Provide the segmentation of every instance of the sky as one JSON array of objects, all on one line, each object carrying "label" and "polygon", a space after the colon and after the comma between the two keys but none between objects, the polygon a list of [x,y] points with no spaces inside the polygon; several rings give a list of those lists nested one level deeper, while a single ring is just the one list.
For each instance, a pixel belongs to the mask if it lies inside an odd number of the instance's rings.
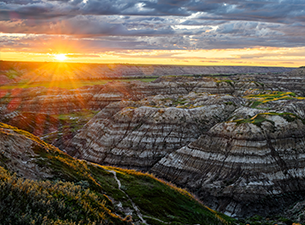
[{"label": "sky", "polygon": [[[0,0],[0,60],[21,61],[57,61],[99,63],[162,64],[197,65],[224,65],[275,66],[296,67],[305,65],[305,0],[210,0],[145,0],[141,1],[129,0]],[[65,57],[58,57],[59,53]]]}]

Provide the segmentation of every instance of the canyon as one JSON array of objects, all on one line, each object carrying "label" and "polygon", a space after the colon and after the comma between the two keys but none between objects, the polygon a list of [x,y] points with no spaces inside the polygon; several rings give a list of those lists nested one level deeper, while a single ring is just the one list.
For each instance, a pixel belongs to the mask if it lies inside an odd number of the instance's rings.
[{"label": "canyon", "polygon": [[[28,131],[40,137],[74,158],[96,164],[132,169],[153,174],[180,187],[185,188],[196,195],[205,205],[233,217],[244,218],[255,215],[265,216],[287,212],[288,208],[298,204],[299,211],[291,216],[298,222],[304,222],[302,207],[300,202],[305,199],[305,68],[276,70],[262,70],[258,67],[256,73],[249,72],[252,68],[241,68],[236,72],[224,75],[229,67],[214,69],[222,75],[212,75],[209,69],[206,76],[201,70],[197,75],[182,76],[176,71],[167,70],[171,73],[178,73],[173,76],[160,76],[150,83],[130,79],[127,83],[117,80],[102,85],[86,86],[74,89],[38,87],[7,89],[0,89],[0,121]],[[23,177],[34,178],[30,176],[49,178],[48,172],[43,170],[33,170],[34,166],[15,168]],[[193,72],[187,73],[185,67],[180,74],[194,74],[195,67],[187,69]],[[150,75],[161,74],[159,67],[155,67]],[[22,166],[22,158],[15,161]],[[23,142],[17,141],[21,146]]]}]

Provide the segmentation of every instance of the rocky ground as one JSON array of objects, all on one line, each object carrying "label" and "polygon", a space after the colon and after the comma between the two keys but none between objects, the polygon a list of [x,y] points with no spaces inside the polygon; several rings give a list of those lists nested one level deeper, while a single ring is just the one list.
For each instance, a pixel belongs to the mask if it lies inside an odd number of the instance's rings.
[{"label": "rocky ground", "polygon": [[[240,220],[240,224],[254,223],[270,224],[277,222],[286,223],[290,221],[304,223],[305,185],[304,181],[305,169],[305,72],[303,68],[292,71],[279,74],[260,74],[238,75],[223,77],[192,77],[174,76],[162,77],[151,83],[145,83],[137,81],[125,82],[117,82],[71,90],[34,88],[30,89],[2,91],[0,104],[2,112],[2,121],[16,125],[16,118],[23,116],[28,117],[27,113],[38,113],[49,116],[48,123],[60,123],[53,130],[41,132],[40,136],[51,141],[67,153],[77,158],[101,164],[147,171],[191,191],[202,201],[210,207],[235,217],[244,218],[253,218]],[[56,137],[62,127],[78,120],[69,117],[62,122],[63,116],[82,112],[87,109],[87,114],[79,114],[79,119],[84,118],[70,135],[66,136],[65,140]],[[30,124],[28,131],[34,130],[35,124]]]},{"label": "rocky ground", "polygon": [[[242,217],[252,216],[256,214],[266,216],[270,214],[276,214],[295,202],[304,198],[304,139],[305,131],[303,85],[298,89],[294,89],[279,80],[275,80],[272,89],[260,81],[239,78],[230,80],[206,80],[202,85],[199,80],[184,80],[185,85],[190,87],[189,92],[180,91],[181,94],[167,92],[137,101],[116,103],[111,104],[102,110],[74,136],[70,144],[65,150],[73,156],[102,164],[106,164],[139,169],[151,172],[158,176],[175,183],[190,190],[211,207],[233,216]],[[169,78],[166,82],[182,82],[178,79]],[[205,84],[209,87],[210,91],[206,91]],[[291,75],[289,79],[297,79]],[[297,87],[291,82],[293,88]],[[304,81],[299,79],[299,83]]]}]

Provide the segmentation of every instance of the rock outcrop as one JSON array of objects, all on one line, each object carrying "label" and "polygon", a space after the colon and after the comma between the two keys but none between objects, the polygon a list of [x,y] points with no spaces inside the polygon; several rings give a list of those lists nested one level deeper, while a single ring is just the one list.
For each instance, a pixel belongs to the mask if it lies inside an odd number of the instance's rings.
[{"label": "rock outcrop", "polygon": [[238,217],[244,217],[256,214],[265,215],[279,212],[297,200],[305,198],[305,183],[302,179],[305,175],[305,142],[304,97],[298,97],[293,93],[254,89],[249,91],[248,96],[236,97],[226,94],[212,94],[192,92],[186,95],[158,95],[149,97],[136,102],[119,102],[108,105],[87,124],[81,130],[72,140],[66,151],[73,156],[102,164],[106,164],[139,169],[151,172],[182,187],[186,187],[193,192],[210,207]]},{"label": "rock outcrop", "polygon": [[51,88],[39,87],[24,89],[19,88],[10,90],[0,90],[0,108],[7,114],[16,110],[24,112],[51,114],[65,114],[80,111],[84,109],[95,110],[100,110],[111,103],[123,100],[139,100],[149,96],[158,95],[186,95],[191,92],[217,94],[230,94],[236,96],[243,96],[249,94],[250,91],[263,90],[292,91],[300,95],[304,93],[303,77],[302,73],[291,72],[291,74],[273,75],[275,74],[246,76],[239,75],[229,77],[233,79],[221,78],[201,77],[197,78],[191,77],[168,77],[158,78],[155,82],[147,83],[138,81],[124,82],[110,82],[104,85],[86,86],[81,88],[69,90],[58,88]]},{"label": "rock outcrop", "polygon": [[123,100],[139,100],[145,97],[158,94],[169,95],[177,94],[182,95],[187,94],[193,91],[200,92],[206,92],[216,94],[224,93],[229,94],[234,92],[234,88],[230,83],[224,82],[220,82],[216,79],[210,78],[202,78],[198,79],[181,77],[183,78],[171,78],[161,79],[153,83],[147,83],[138,81],[126,82],[110,82],[104,85],[99,85],[84,87],[77,89],[68,90],[60,88],[52,88],[38,87],[25,89],[1,90],[0,93],[0,107],[8,114],[9,112],[16,111],[51,114],[65,114],[80,111],[84,109],[95,110],[99,110],[111,103]]},{"label": "rock outcrop", "polygon": [[242,217],[257,214],[266,215],[278,212],[299,199],[304,198],[305,183],[304,179],[305,173],[305,121],[295,114],[289,113],[279,113],[273,112],[263,113],[256,109],[251,110],[245,108],[239,111],[239,117],[244,114],[255,115],[251,118],[247,117],[240,119],[217,124],[195,141],[175,151],[163,158],[152,168],[151,172],[180,185],[186,187],[196,193],[205,203],[214,208],[232,215]]},{"label": "rock outcrop", "polygon": [[[77,135],[73,138],[69,147],[64,150],[73,156],[102,164],[118,165],[123,167],[136,168],[144,170],[148,170],[163,157],[175,150],[180,148],[195,140],[204,132],[217,123],[225,120],[236,108],[243,100],[227,95],[221,95],[217,96],[213,95],[192,93],[186,96],[175,97],[157,96],[151,99],[147,99],[140,102],[123,102],[110,104],[85,125]],[[171,107],[164,106],[169,104]]]},{"label": "rock outcrop", "polygon": [[305,198],[305,154],[305,124],[304,72],[301,68],[290,73],[261,75],[257,74],[243,76],[239,75],[218,78],[206,77],[162,77],[150,83],[136,81],[126,82],[112,82],[105,84],[71,90],[36,88],[24,90],[20,89],[0,92],[1,119],[6,121],[28,113],[53,114],[58,115],[75,113],[84,109],[99,111],[80,131],[72,131],[75,135],[68,144],[66,140],[60,144],[66,152],[75,157],[97,163],[137,169],[151,172],[182,187],[186,187],[212,208],[239,217],[244,217],[256,214],[265,215],[279,212],[297,200]]},{"label": "rock outcrop", "polygon": [[274,74],[270,73],[257,75],[257,74],[241,76],[240,75],[232,76],[230,78],[235,81],[248,80],[257,82],[257,84],[263,84],[265,88],[270,90],[277,91],[292,91],[299,94],[303,96],[305,95],[305,69],[303,68],[299,68],[285,73]]}]

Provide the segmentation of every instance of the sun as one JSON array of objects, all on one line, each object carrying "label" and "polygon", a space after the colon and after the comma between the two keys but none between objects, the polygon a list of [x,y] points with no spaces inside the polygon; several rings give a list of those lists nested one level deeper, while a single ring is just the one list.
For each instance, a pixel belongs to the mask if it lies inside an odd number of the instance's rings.
[{"label": "sun", "polygon": [[53,56],[55,57],[55,59],[59,61],[65,61],[67,58],[65,54],[57,54]]}]

